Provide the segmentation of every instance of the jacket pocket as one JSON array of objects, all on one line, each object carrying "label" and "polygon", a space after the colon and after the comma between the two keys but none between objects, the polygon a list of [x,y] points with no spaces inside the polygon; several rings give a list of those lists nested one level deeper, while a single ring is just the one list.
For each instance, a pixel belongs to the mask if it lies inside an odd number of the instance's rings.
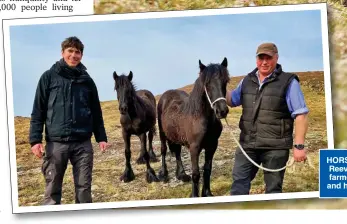
[{"label": "jacket pocket", "polygon": [[43,156],[43,160],[41,168],[41,171],[44,176],[46,184],[49,183],[53,181],[55,172],[54,167],[54,163],[52,155],[52,144],[53,144],[52,142],[48,142],[45,147],[45,152]]},{"label": "jacket pocket", "polygon": [[284,133],[285,125],[284,119],[281,119],[281,126],[280,124],[281,128],[281,135],[280,135],[282,139],[284,137]]},{"label": "jacket pocket", "polygon": [[54,108],[57,98],[57,93],[58,91],[56,90],[54,90],[50,92],[48,103],[47,114],[47,120],[49,124],[52,124],[54,115],[55,113],[55,108]]}]

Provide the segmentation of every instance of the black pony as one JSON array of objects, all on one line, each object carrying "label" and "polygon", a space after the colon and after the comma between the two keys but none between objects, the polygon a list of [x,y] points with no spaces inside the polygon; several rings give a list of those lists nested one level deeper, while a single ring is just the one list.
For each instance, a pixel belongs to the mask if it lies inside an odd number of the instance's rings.
[{"label": "black pony", "polygon": [[[119,104],[120,118],[120,122],[122,126],[122,134],[125,146],[126,167],[124,172],[120,179],[125,182],[129,182],[135,179],[135,177],[130,162],[131,159],[130,142],[131,135],[135,135],[139,137],[141,142],[141,150],[140,155],[137,160],[138,164],[146,163],[147,171],[146,179],[148,183],[159,181],[150,165],[150,161],[154,162],[157,161],[156,156],[154,153],[152,145],[153,137],[155,135],[156,115],[156,101],[152,93],[147,90],[140,90],[136,91],[136,89],[132,82],[133,74],[131,70],[128,76],[124,75],[125,74],[118,76],[116,72],[113,73],[113,77],[115,81],[115,89],[117,92],[117,96]],[[148,131],[149,153],[147,151],[146,146],[147,138],[146,134]]]},{"label": "black pony", "polygon": [[168,172],[165,160],[167,149],[166,141],[172,154],[175,153],[176,159],[176,178],[188,183],[191,179],[186,173],[181,162],[181,147],[185,146],[189,149],[191,157],[192,174],[192,197],[199,197],[199,181],[200,177],[199,166],[199,156],[202,150],[205,149],[205,162],[204,166],[202,196],[213,196],[210,189],[210,179],[212,167],[212,160],[218,145],[218,140],[221,134],[223,127],[219,119],[225,118],[229,111],[228,107],[225,100],[227,83],[229,82],[229,74],[227,68],[227,60],[225,57],[221,64],[209,64],[207,67],[199,61],[200,73],[198,78],[195,82],[194,87],[190,95],[183,91],[179,90],[167,90],[161,97],[158,103],[157,112],[161,144],[162,166],[159,172],[159,179],[163,181],[168,181]]}]

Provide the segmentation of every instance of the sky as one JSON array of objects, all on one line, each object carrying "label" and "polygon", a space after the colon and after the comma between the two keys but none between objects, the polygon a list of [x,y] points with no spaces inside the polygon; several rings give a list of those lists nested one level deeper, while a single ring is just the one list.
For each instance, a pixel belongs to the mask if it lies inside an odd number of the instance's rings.
[{"label": "sky", "polygon": [[195,83],[199,70],[199,59],[206,65],[210,63],[221,63],[225,56],[228,60],[228,69],[231,77],[244,75],[256,68],[255,55],[257,46],[263,42],[271,41],[277,45],[279,52],[279,62],[285,71],[291,72],[302,71],[323,70],[323,58],[321,24],[320,10],[222,15],[172,18],[107,21],[54,24],[48,24],[12,26],[10,30],[14,115],[30,117],[36,88],[40,76],[61,58],[61,43],[66,37],[73,36],[80,38],[85,47],[82,62],[87,68],[98,89],[100,101],[117,100],[114,88],[113,72],[128,74],[133,71],[133,81],[139,89],[148,89],[155,95],[162,94],[165,90],[178,88]]}]

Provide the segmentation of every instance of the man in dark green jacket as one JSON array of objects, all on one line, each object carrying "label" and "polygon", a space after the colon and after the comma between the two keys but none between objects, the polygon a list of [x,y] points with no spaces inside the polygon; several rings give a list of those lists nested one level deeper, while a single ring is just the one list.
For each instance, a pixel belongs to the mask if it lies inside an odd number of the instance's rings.
[{"label": "man in dark green jacket", "polygon": [[[50,69],[44,72],[40,79],[36,90],[30,124],[30,141],[32,152],[39,158],[43,158],[42,170],[46,183],[44,205],[61,204],[62,184],[64,175],[69,159],[73,167],[73,172],[75,188],[75,203],[92,203],[91,190],[93,159],[93,150],[91,142],[91,138],[93,134],[102,151],[106,151],[107,140],[100,103],[96,86],[93,80],[86,71],[86,67],[81,63],[84,47],[83,43],[76,37],[69,37],[64,40],[61,45],[62,51],[62,59],[53,64]],[[44,125],[45,127],[45,136],[46,144],[44,149],[42,143]]]}]

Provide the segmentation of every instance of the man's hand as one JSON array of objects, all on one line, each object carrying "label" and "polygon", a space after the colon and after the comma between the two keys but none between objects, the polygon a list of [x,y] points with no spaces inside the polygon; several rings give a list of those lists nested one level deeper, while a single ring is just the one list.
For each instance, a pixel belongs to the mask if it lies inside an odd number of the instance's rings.
[{"label": "man's hand", "polygon": [[39,144],[35,144],[34,147],[33,145],[31,149],[34,155],[39,158],[42,158],[42,155],[44,151],[44,147],[43,147],[42,143],[37,143]]},{"label": "man's hand", "polygon": [[107,147],[107,143],[105,142],[99,142],[99,146],[101,151],[104,152],[105,152],[105,151]]},{"label": "man's hand", "polygon": [[307,157],[306,156],[306,151],[305,149],[301,150],[294,148],[293,149],[293,155],[294,159],[296,162],[300,162],[305,161]]}]

